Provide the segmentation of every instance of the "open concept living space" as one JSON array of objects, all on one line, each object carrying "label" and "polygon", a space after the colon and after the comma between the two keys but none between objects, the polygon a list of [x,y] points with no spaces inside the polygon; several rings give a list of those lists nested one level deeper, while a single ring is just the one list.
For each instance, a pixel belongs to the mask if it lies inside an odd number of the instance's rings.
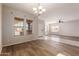
[{"label": "open concept living space", "polygon": [[0,3],[0,56],[79,56],[79,3]]}]

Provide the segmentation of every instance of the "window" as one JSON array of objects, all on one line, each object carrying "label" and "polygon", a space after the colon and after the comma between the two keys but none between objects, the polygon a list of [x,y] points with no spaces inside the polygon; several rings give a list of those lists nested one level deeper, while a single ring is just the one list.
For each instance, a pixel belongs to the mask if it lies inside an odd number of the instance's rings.
[{"label": "window", "polygon": [[32,20],[26,20],[26,30],[28,34],[32,34]]},{"label": "window", "polygon": [[17,36],[15,35],[22,36],[24,35],[24,19],[17,17],[15,17],[14,20],[14,35]]}]

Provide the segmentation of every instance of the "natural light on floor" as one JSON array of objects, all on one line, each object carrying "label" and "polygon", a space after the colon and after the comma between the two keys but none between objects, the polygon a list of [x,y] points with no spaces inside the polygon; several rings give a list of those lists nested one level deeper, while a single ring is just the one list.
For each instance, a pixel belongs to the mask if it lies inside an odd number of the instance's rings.
[{"label": "natural light on floor", "polygon": [[67,56],[61,53],[59,53],[55,56]]}]

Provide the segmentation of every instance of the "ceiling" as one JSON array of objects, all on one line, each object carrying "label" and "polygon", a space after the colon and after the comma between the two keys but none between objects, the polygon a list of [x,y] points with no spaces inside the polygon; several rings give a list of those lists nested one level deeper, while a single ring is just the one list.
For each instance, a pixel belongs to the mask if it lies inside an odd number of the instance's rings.
[{"label": "ceiling", "polygon": [[[75,20],[79,19],[79,4],[77,3],[40,3],[41,7],[42,5],[46,10],[46,12],[41,15],[40,14],[40,19],[48,21],[56,20],[60,19],[58,18],[59,16],[63,18],[63,20]],[[36,3],[6,3],[2,5],[4,5],[11,6],[9,7],[15,8],[19,10],[21,10],[29,13],[35,15],[32,9],[33,7],[37,7],[39,5]]]}]

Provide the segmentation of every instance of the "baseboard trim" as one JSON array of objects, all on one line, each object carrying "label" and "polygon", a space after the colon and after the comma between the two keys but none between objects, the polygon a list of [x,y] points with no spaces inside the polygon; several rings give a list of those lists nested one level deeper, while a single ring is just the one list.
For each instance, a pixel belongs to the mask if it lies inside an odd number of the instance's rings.
[{"label": "baseboard trim", "polygon": [[2,45],[3,47],[12,46],[13,45],[25,43],[31,41],[36,40],[38,39],[31,39],[33,40],[29,40],[22,42],[20,42],[12,44]]},{"label": "baseboard trim", "polygon": [[72,36],[60,34],[49,34],[52,35],[56,35],[61,36],[70,37],[75,38],[79,38],[79,36]]}]

